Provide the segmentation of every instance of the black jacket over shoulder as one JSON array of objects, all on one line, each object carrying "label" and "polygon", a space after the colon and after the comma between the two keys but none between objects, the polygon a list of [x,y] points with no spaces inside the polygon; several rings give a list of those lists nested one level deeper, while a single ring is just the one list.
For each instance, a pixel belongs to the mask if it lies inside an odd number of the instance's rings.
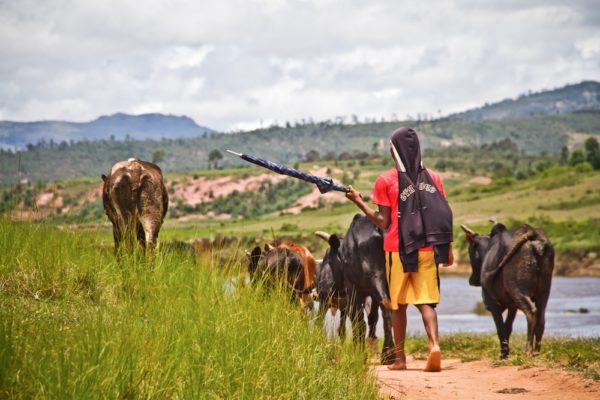
[{"label": "black jacket over shoulder", "polygon": [[433,245],[435,253],[435,263],[448,263],[449,244],[453,241],[452,222],[452,212],[446,200],[439,191],[429,173],[422,165],[419,141],[416,132],[409,128],[400,128],[393,133],[391,140],[392,151],[398,170],[399,189],[398,193],[398,212],[399,242],[400,256],[405,272],[416,272],[418,268],[418,252],[420,248]]}]

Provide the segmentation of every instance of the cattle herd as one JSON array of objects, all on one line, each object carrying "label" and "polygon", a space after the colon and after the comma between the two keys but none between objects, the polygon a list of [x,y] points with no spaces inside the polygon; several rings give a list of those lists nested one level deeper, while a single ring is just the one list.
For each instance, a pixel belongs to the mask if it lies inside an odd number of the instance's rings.
[{"label": "cattle herd", "polygon": [[[390,312],[387,306],[389,299],[385,270],[385,260],[383,248],[383,232],[362,215],[356,215],[344,236],[322,232],[314,233],[330,245],[319,263],[307,248],[297,243],[276,243],[254,248],[248,255],[248,271],[252,281],[261,280],[268,283],[283,282],[304,309],[312,309],[313,300],[318,300],[321,317],[329,309],[341,312],[340,336],[344,335],[346,317],[351,321],[354,341],[362,346],[366,335],[365,312],[367,316],[370,340],[376,342],[375,328],[380,312],[383,319],[384,339],[381,360],[386,365],[394,362]],[[527,354],[539,352],[545,324],[545,310],[549,295],[554,264],[554,249],[543,231],[527,225],[514,229],[508,229],[502,224],[495,221],[489,235],[481,235],[461,224],[469,246],[469,254],[472,272],[468,282],[473,286],[481,286],[484,305],[491,311],[500,343],[501,358],[509,356],[509,340],[517,310],[521,310],[527,318]],[[153,163],[132,159],[115,163],[108,175],[101,175],[104,182],[102,194],[104,210],[112,224],[115,250],[118,255],[122,251],[132,252],[136,241],[152,255],[155,251],[158,234],[168,208],[168,194],[164,185],[161,169]],[[507,309],[506,318],[502,315]]]}]

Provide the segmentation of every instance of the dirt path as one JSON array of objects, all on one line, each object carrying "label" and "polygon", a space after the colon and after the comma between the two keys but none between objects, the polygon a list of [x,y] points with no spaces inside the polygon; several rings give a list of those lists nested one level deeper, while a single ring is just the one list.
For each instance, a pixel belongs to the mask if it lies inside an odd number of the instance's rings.
[{"label": "dirt path", "polygon": [[384,399],[428,400],[457,399],[465,400],[472,399],[482,400],[505,399],[584,400],[600,399],[600,383],[563,370],[535,368],[524,369],[517,366],[506,366],[494,367],[487,361],[462,362],[456,359],[443,360],[441,373],[423,373],[425,361],[409,359],[407,371],[389,371],[386,366],[378,365],[373,367],[376,374],[381,393]]}]

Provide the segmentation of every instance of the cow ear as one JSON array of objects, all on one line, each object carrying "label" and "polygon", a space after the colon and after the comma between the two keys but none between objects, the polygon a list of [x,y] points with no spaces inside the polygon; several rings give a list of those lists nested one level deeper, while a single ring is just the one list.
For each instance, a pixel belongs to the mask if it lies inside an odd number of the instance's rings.
[{"label": "cow ear", "polygon": [[328,241],[332,249],[338,250],[341,244],[339,237],[335,234],[332,234],[329,238],[329,240]]},{"label": "cow ear", "polygon": [[466,226],[461,224],[460,226],[461,228],[465,233],[466,238],[471,245],[474,241],[474,238],[479,235],[474,231]]},{"label": "cow ear", "polygon": [[104,182],[106,182],[107,178],[108,177],[104,174],[102,174],[101,177]]}]

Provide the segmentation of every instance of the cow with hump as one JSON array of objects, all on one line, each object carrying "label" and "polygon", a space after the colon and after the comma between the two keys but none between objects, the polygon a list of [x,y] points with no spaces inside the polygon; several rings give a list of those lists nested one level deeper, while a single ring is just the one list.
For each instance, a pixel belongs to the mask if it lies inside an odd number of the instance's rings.
[{"label": "cow with hump", "polygon": [[[501,346],[501,358],[507,358],[509,354],[509,341],[516,312],[520,310],[525,314],[527,321],[527,334],[526,353],[531,355],[540,351],[545,325],[545,311],[550,293],[552,276],[554,265],[554,248],[543,231],[532,227],[526,224],[516,229],[508,229],[502,224],[492,220],[494,224],[489,235],[480,235],[465,225],[461,225],[469,245],[469,254],[472,270],[469,280],[470,286],[481,286],[484,305],[492,314]],[[504,310],[508,310],[505,321],[503,318]]]},{"label": "cow with hump", "polygon": [[317,285],[319,294],[320,304],[326,305],[330,308],[340,308],[342,312],[342,326],[346,315],[351,319],[353,332],[353,339],[358,343],[364,343],[366,330],[363,312],[367,311],[369,326],[369,337],[374,339],[379,308],[383,317],[384,339],[381,361],[384,365],[394,363],[394,345],[391,328],[391,315],[389,309],[383,305],[389,302],[388,288],[385,272],[385,257],[383,249],[383,232],[378,228],[365,216],[356,214],[344,237],[317,231],[317,235],[328,242],[330,247],[327,249],[320,267]]},{"label": "cow with hump", "polygon": [[283,242],[272,244],[266,244],[263,251],[258,245],[251,252],[247,254],[249,258],[249,264],[248,269],[251,280],[256,281],[262,279],[269,284],[274,284],[275,282],[283,280],[289,287],[293,293],[300,301],[303,308],[306,309],[312,306],[312,292],[314,288],[314,279],[316,267],[316,260],[308,249],[302,245],[290,242]]},{"label": "cow with hump", "polygon": [[168,196],[164,183],[161,169],[152,163],[131,158],[129,160],[118,162],[113,165],[108,175],[101,175],[104,182],[102,194],[103,205],[105,212],[112,224],[115,249],[116,253],[123,242],[128,252],[133,252],[134,244],[136,240],[145,248],[152,250],[156,247],[158,234],[168,208]]}]

